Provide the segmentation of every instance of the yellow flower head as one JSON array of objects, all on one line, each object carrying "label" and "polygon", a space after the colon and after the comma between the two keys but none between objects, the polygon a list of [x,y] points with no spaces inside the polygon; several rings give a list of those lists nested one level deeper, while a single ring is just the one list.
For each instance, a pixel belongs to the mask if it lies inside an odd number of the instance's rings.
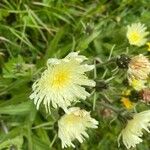
[{"label": "yellow flower head", "polygon": [[123,144],[125,145],[127,149],[130,149],[132,147],[136,147],[136,145],[142,142],[143,129],[149,133],[150,133],[149,126],[150,128],[150,110],[146,110],[148,111],[144,111],[140,113],[135,114],[133,117],[134,118],[130,120],[129,119],[127,124],[126,126],[121,132],[118,138],[118,142],[120,139],[121,136],[122,138]]},{"label": "yellow flower head", "polygon": [[148,51],[150,51],[150,42],[147,42],[146,44],[148,47]]},{"label": "yellow flower head", "polygon": [[75,145],[71,142],[74,141],[76,139],[81,143],[87,138],[89,137],[86,131],[89,128],[97,128],[98,123],[95,119],[90,116],[90,113],[85,110],[81,109],[77,107],[72,107],[74,108],[70,108],[67,113],[63,116],[61,118],[58,122],[58,126],[59,128],[58,132],[58,136],[61,140],[62,144],[62,148],[65,148],[69,146],[75,147]]},{"label": "yellow flower head", "polygon": [[121,101],[127,109],[132,109],[134,105],[133,104],[129,99],[130,98],[123,97],[122,96]]},{"label": "yellow flower head", "polygon": [[62,59],[57,59],[53,58],[48,60],[47,63],[47,69],[42,73],[41,78],[36,81],[32,86],[33,92],[30,96],[31,100],[32,98],[38,110],[39,109],[39,105],[43,102],[47,112],[49,111],[50,113],[50,108],[51,104],[54,108],[60,107],[66,111],[67,111],[67,107],[71,105],[72,102],[77,102],[79,98],[85,100],[87,96],[91,95],[85,90],[85,88],[81,86],[95,86],[95,82],[93,80],[89,80],[86,75],[85,72],[92,70],[94,67],[94,65],[91,65],[83,64],[83,61],[87,59],[85,56],[80,55],[79,56],[77,52],[73,52],[69,54],[64,58]]},{"label": "yellow flower head", "polygon": [[127,37],[129,41],[130,44],[133,45],[140,46],[144,45],[147,41],[147,40],[146,36],[150,33],[145,31],[147,30],[145,29],[147,29],[144,24],[138,23],[134,23],[129,26],[127,26]]}]

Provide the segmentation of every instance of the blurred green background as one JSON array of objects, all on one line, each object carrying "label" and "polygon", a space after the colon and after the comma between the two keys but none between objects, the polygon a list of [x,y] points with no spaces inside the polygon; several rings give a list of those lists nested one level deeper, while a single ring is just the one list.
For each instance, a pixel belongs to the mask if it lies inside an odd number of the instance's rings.
[{"label": "blurred green background", "polygon": [[[40,77],[41,72],[45,69],[47,59],[53,57],[62,58],[72,51],[78,51],[89,58],[89,63],[105,62],[110,58],[125,53],[130,56],[141,53],[147,53],[147,47],[138,48],[129,45],[126,36],[126,26],[137,21],[143,23],[150,29],[150,0],[1,0],[0,3],[0,123],[1,127],[0,132],[0,150],[61,150],[61,141],[57,137],[57,121],[62,113],[61,110],[53,110],[51,115],[47,114],[42,106],[38,112],[33,103],[29,98],[31,91],[31,87],[34,81]],[[119,95],[125,87],[122,83],[123,77],[125,70],[120,70],[117,76],[113,70],[117,67],[113,65],[106,67],[105,65],[97,69],[96,73],[91,72],[89,76],[96,78],[96,81],[103,80],[109,83],[109,88],[104,90],[98,88],[94,94],[85,102],[77,104],[79,106],[91,112],[92,117],[96,118],[99,122],[99,128],[95,130],[88,130],[90,137],[83,144],[79,144],[76,140],[76,150],[126,150],[122,143],[118,149],[117,139],[119,134],[124,125],[115,119],[117,114],[112,113],[108,116],[105,114],[102,106],[98,105],[98,101],[104,96],[106,96],[113,100],[114,104],[118,107],[123,107],[119,100]],[[137,150],[150,150],[150,136],[146,133],[144,137],[144,142],[137,146]],[[92,89],[89,89],[92,93]],[[142,106],[148,108],[148,106]],[[111,79],[113,77],[116,79]],[[72,148],[67,149],[71,150]]]}]

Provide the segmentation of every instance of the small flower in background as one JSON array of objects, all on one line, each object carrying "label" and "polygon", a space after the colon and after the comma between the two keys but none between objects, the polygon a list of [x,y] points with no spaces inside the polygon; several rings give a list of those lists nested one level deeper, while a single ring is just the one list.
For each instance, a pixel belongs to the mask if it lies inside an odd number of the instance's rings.
[{"label": "small flower in background", "polygon": [[138,113],[133,116],[133,119],[129,120],[128,121],[128,122],[126,126],[121,132],[118,138],[119,141],[122,136],[123,145],[124,144],[128,150],[129,149],[132,147],[136,147],[136,145],[143,141],[141,138],[143,134],[143,129],[146,130],[149,134],[150,130],[149,131],[150,123],[150,110],[146,110],[148,111],[145,111]]},{"label": "small flower in background", "polygon": [[126,108],[128,109],[132,109],[134,106],[134,105],[130,100],[130,99],[126,97],[122,97],[121,100],[121,101]]},{"label": "small flower in background", "polygon": [[150,101],[150,89],[148,88],[146,88],[142,90],[140,94],[141,94],[142,101],[146,103],[149,103]]},{"label": "small flower in background", "polygon": [[127,89],[125,90],[123,90],[122,94],[121,101],[126,108],[128,109],[132,109],[134,107],[134,103],[132,103],[128,97],[131,93],[131,90]]},{"label": "small flower in background", "polygon": [[90,113],[85,110],[81,109],[78,107],[72,107],[74,108],[70,108],[67,113],[63,116],[61,118],[58,122],[58,126],[59,128],[58,133],[58,137],[61,139],[62,143],[62,148],[69,146],[75,147],[75,145],[71,142],[74,141],[76,138],[81,144],[84,140],[86,136],[87,139],[89,137],[86,131],[88,127],[89,128],[97,128],[98,123],[99,122],[92,118],[91,119]]},{"label": "small flower in background", "polygon": [[101,114],[103,118],[108,118],[113,116],[113,111],[112,110],[108,108],[105,108],[101,110],[100,113]]},{"label": "small flower in background", "polygon": [[146,44],[148,47],[148,51],[150,51],[150,42],[147,42]]},{"label": "small flower in background", "polygon": [[145,88],[147,86],[145,85],[147,81],[145,80],[138,80],[134,79],[129,81],[131,82],[129,84],[137,91],[139,91]]},{"label": "small flower in background", "polygon": [[146,80],[148,77],[150,73],[150,62],[148,58],[141,54],[140,54],[137,56],[133,57],[130,61],[128,65],[128,71],[127,71],[129,83],[131,83],[133,79],[140,80]]},{"label": "small flower in background", "polygon": [[129,42],[131,45],[142,46],[147,42],[147,38],[146,37],[149,33],[150,32],[146,32],[147,27],[144,26],[146,25],[139,23],[134,23],[129,26],[127,26],[127,37],[129,41]]},{"label": "small flower in background", "polygon": [[55,108],[60,107],[65,111],[67,111],[67,107],[71,105],[72,102],[77,102],[79,98],[85,100],[90,94],[86,92],[84,87],[81,86],[90,86],[94,87],[95,85],[95,81],[91,80],[89,80],[85,73],[86,72],[91,70],[94,69],[94,65],[90,65],[84,64],[81,63],[88,58],[84,57],[86,56],[78,55],[78,52],[73,52],[69,54],[63,59],[56,59],[52,58],[47,61],[47,69],[42,73],[41,78],[36,81],[32,86],[33,92],[30,96],[31,100],[32,98],[38,110],[39,109],[39,105],[43,102],[45,106],[47,112],[49,111],[50,113],[50,105],[51,105]]}]

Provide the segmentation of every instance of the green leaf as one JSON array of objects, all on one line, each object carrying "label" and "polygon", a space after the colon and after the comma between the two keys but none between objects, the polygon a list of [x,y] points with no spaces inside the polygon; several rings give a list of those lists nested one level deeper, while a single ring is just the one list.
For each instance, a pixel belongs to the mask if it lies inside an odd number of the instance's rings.
[{"label": "green leaf", "polygon": [[27,115],[30,111],[32,108],[32,102],[28,101],[29,102],[25,102],[20,104],[15,105],[11,105],[3,107],[0,107],[0,114],[16,115]]},{"label": "green leaf", "polygon": [[13,146],[19,150],[23,149],[22,148],[23,141],[23,137],[22,136],[19,136],[15,137],[11,139],[6,140],[1,143],[0,144],[0,149],[8,148],[9,149]]},{"label": "green leaf", "polygon": [[97,38],[100,33],[100,31],[96,31],[94,32],[90,35],[86,37],[84,37],[81,39],[80,40],[77,47],[77,50],[81,51],[87,49],[90,43],[96,38]]}]

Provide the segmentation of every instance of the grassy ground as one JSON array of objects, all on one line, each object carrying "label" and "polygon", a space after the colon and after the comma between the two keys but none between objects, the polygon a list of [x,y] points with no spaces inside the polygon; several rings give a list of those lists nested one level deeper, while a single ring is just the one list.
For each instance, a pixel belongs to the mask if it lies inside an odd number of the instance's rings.
[{"label": "grassy ground", "polygon": [[[93,117],[97,119],[100,123],[98,129],[88,131],[90,137],[81,145],[76,141],[76,150],[124,150],[125,148],[122,144],[119,149],[117,143],[117,138],[123,126],[118,120],[113,121],[117,115],[112,113],[112,116],[106,117],[102,114],[103,107],[99,105],[99,100],[106,96],[119,108],[123,107],[119,96],[125,86],[122,83],[125,71],[121,69],[116,75],[114,70],[116,67],[114,64],[106,66],[105,62],[114,57],[124,53],[130,56],[141,53],[147,53],[146,45],[140,48],[129,45],[126,36],[126,26],[134,22],[143,22],[150,30],[150,9],[149,0],[62,0],[1,0],[0,5],[0,93],[0,121],[1,125],[0,136],[0,150],[8,149],[15,150],[49,150],[47,149],[57,150],[61,150],[61,143],[59,138],[57,138],[57,121],[60,116],[59,110],[54,110],[51,115],[47,115],[42,107],[38,112],[33,103],[29,98],[32,84],[40,75],[44,69],[47,59],[53,57],[62,58],[72,51],[78,51],[89,58],[89,63],[97,63],[98,59],[105,64],[97,68],[97,73],[95,72],[94,76],[97,80],[102,80],[108,83],[109,88],[103,91],[103,87],[97,87],[95,94],[90,97],[86,102],[78,105],[90,111]],[[150,136],[145,135],[143,144],[138,145],[137,150],[149,150],[149,144]],[[92,72],[89,76],[93,77]],[[147,108],[149,106],[142,106]],[[103,84],[101,82],[99,86]],[[67,149],[71,150],[72,148]]]}]

